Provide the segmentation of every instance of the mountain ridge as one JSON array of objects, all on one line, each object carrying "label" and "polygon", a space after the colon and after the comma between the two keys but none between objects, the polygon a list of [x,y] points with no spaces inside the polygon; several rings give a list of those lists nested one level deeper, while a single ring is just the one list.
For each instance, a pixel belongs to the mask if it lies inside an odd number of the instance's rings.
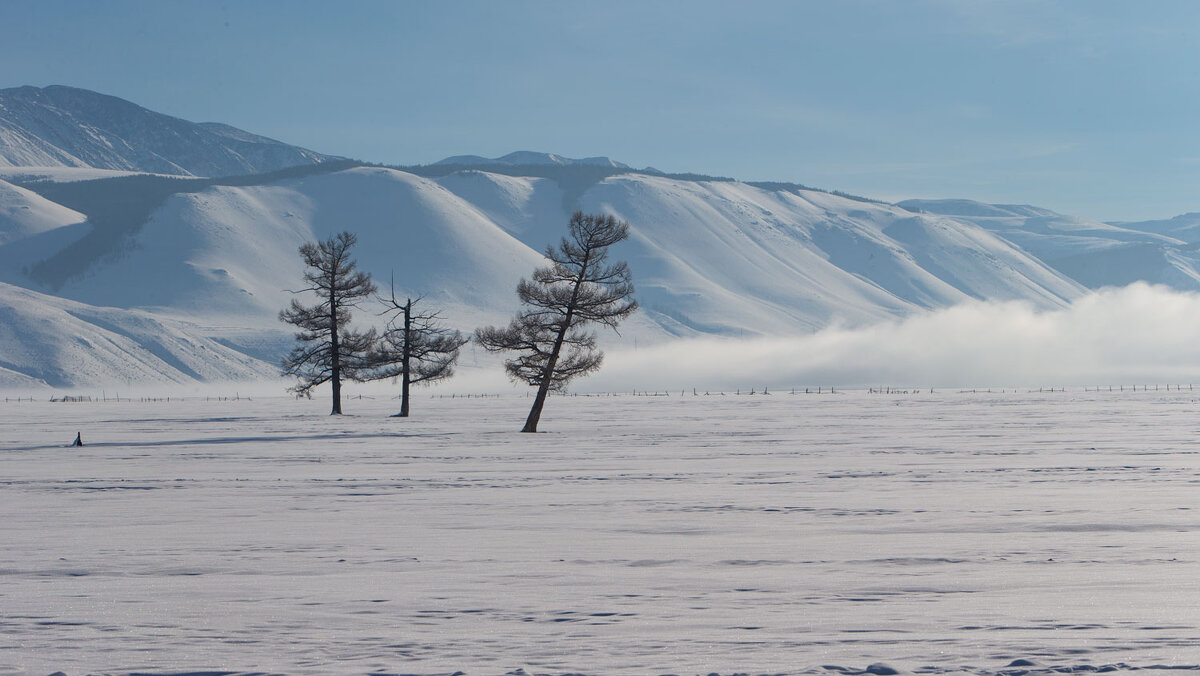
[{"label": "mountain ridge", "polygon": [[448,157],[433,163],[435,165],[490,166],[498,165],[515,166],[555,165],[560,166],[596,166],[617,169],[632,169],[629,165],[615,161],[607,157],[600,156],[577,159],[569,158],[552,153],[529,151],[515,151],[497,158],[487,158],[476,155],[460,155]]},{"label": "mountain ridge", "polygon": [[74,87],[53,85],[42,88],[30,86],[0,89],[0,166],[49,166],[88,167],[190,176],[221,176],[256,173],[338,159],[218,123],[198,124],[149,110],[121,98]]}]

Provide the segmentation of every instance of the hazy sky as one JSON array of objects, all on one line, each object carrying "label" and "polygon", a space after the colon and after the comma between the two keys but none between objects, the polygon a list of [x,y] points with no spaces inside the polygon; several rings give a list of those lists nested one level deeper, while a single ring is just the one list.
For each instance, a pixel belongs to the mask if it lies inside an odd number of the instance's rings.
[{"label": "hazy sky", "polygon": [[974,0],[676,1],[663,0],[428,2],[105,1],[5,0],[0,2],[0,86],[66,84],[108,93],[192,121],[218,121],[324,152],[395,164],[428,163],[456,153],[495,156],[523,148],[578,157],[604,154],[634,166],[801,183],[886,199],[955,197],[1034,204],[1103,220],[1163,218],[1200,207],[1200,1]]}]

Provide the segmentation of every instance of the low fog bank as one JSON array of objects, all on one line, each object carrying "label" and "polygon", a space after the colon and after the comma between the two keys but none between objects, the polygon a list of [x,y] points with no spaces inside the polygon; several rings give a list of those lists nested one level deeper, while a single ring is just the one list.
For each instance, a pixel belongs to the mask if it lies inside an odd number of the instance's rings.
[{"label": "low fog bank", "polygon": [[1037,311],[1023,302],[975,302],[870,327],[851,329],[834,327],[809,335],[747,339],[707,339],[685,340],[647,348],[610,350],[601,372],[575,384],[578,391],[678,390],[723,391],[754,388],[829,387],[1022,387],[1200,383],[1200,295],[1139,283],[1127,287],[1108,289],[1084,297],[1070,307],[1059,311]]}]

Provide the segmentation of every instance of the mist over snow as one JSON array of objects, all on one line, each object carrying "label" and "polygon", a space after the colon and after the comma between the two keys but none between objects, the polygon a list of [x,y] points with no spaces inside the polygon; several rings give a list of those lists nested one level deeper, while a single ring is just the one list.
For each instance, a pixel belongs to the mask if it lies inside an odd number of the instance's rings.
[{"label": "mist over snow", "polygon": [[577,384],[578,390],[680,390],[719,391],[801,387],[1012,387],[1186,384],[1200,380],[1200,295],[1139,283],[1127,287],[1102,289],[1061,310],[1039,310],[1024,302],[972,302],[860,328],[831,327],[812,334],[739,339],[707,337],[608,352],[603,371]]}]

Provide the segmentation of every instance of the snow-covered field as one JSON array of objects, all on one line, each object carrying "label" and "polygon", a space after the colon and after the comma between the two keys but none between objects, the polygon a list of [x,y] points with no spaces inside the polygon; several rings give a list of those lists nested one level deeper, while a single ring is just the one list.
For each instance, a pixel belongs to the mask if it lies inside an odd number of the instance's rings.
[{"label": "snow-covered field", "polygon": [[[327,400],[0,403],[0,674],[210,672],[468,674],[626,674],[968,673],[1116,670],[1200,665],[1200,391],[1169,392],[937,393],[555,398],[548,403],[539,435],[518,434],[529,400],[522,396],[482,399],[414,399],[412,420],[390,418],[395,400],[350,400],[344,417],[327,417]],[[67,448],[78,430],[87,446]]]}]

